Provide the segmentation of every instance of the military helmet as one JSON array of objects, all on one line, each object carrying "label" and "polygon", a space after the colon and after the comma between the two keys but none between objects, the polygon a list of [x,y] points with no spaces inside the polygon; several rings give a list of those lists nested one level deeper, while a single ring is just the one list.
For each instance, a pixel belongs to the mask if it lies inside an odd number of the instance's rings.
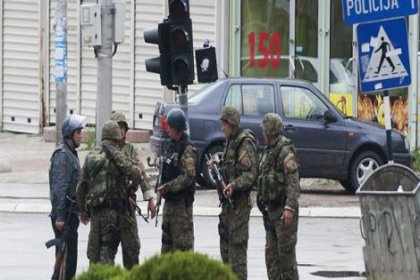
[{"label": "military helmet", "polygon": [[187,129],[186,118],[184,113],[181,109],[177,108],[173,108],[175,109],[170,110],[167,116],[167,122],[169,126],[179,131],[183,131]]},{"label": "military helmet", "polygon": [[126,116],[121,112],[116,111],[112,113],[111,118],[112,121],[116,121],[119,125],[119,123],[124,123],[127,131],[128,129],[128,125]]},{"label": "military helmet", "polygon": [[86,117],[74,114],[70,114],[72,115],[67,116],[63,122],[62,125],[62,137],[65,138],[71,138],[75,130],[84,128],[86,120]]},{"label": "military helmet", "polygon": [[283,132],[283,125],[281,117],[278,114],[274,113],[267,113],[263,118],[261,126],[265,134],[269,135],[270,136],[276,136]]},{"label": "military helmet", "polygon": [[240,118],[239,111],[236,107],[230,106],[226,106],[222,109],[221,114],[219,119],[228,123],[233,126],[238,127],[240,122]]},{"label": "military helmet", "polygon": [[101,140],[121,140],[121,135],[119,126],[117,122],[115,121],[109,120],[105,122],[102,129],[102,135]]}]

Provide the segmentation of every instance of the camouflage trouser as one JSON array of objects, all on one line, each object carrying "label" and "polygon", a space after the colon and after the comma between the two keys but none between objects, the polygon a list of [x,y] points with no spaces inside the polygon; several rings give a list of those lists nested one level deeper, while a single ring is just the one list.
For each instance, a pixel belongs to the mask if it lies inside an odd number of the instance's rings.
[{"label": "camouflage trouser", "polygon": [[268,216],[264,217],[264,224],[266,232],[266,244],[265,255],[268,278],[271,280],[295,280],[299,279],[297,267],[295,246],[296,248],[297,237],[298,212],[295,213],[294,225],[288,227],[285,226],[281,219],[282,213],[282,208],[279,208],[268,212]]},{"label": "camouflage trouser", "polygon": [[138,229],[137,220],[134,212],[130,213],[126,211],[120,215],[120,234],[122,251],[123,259],[123,264],[126,269],[131,269],[134,265],[139,264],[140,242],[138,233]]},{"label": "camouflage trouser", "polygon": [[232,266],[232,270],[240,280],[247,279],[247,250],[249,234],[249,220],[251,208],[251,200],[244,196],[234,200],[234,209],[227,203],[222,203],[222,210],[219,216],[219,225],[218,227],[220,239],[220,247],[221,257],[224,263],[228,263]]},{"label": "camouflage trouser", "polygon": [[91,263],[97,263],[113,265],[119,242],[119,215],[117,211],[104,208],[93,212],[90,218],[90,230],[88,243],[87,256]]},{"label": "camouflage trouser", "polygon": [[165,200],[163,209],[162,228],[162,241],[161,254],[177,250],[185,251],[194,249],[194,238],[193,215],[193,205],[186,205],[185,201],[182,197],[181,199],[174,201]]}]

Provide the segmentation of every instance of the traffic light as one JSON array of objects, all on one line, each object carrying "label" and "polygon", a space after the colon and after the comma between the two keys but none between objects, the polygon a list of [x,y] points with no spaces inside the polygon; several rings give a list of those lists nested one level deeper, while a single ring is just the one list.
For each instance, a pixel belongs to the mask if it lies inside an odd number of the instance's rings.
[{"label": "traffic light", "polygon": [[195,52],[197,72],[197,77],[198,83],[207,83],[216,81],[218,78],[217,65],[215,48],[207,46],[201,49],[197,49]]},{"label": "traffic light", "polygon": [[169,15],[168,19],[169,23],[169,30],[171,61],[172,80],[174,84],[181,85],[185,85],[192,84],[194,80],[194,66],[193,45],[192,22],[190,17],[189,0],[169,0]]},{"label": "traffic light", "polygon": [[160,74],[161,85],[165,85],[169,88],[171,88],[173,84],[171,66],[171,57],[169,37],[169,22],[165,21],[161,23],[160,22],[157,29],[144,30],[144,39],[146,43],[158,44],[160,53],[160,56],[145,60],[146,71]]}]

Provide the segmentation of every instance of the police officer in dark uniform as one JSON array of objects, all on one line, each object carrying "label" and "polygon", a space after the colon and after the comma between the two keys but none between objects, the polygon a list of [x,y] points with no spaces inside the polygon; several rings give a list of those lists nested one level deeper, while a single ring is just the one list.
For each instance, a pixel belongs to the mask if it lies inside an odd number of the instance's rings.
[{"label": "police officer in dark uniform", "polygon": [[56,238],[60,238],[65,227],[68,227],[66,272],[54,271],[52,279],[59,279],[59,275],[65,273],[65,279],[72,279],[76,272],[77,263],[78,233],[79,220],[78,215],[77,208],[74,202],[76,194],[76,188],[80,173],[80,165],[76,148],[79,148],[82,138],[81,131],[84,126],[86,118],[79,115],[72,114],[65,119],[62,125],[62,134],[63,138],[53,153],[50,162],[49,176],[50,198],[52,208],[50,214],[52,226]]},{"label": "police officer in dark uniform", "polygon": [[196,149],[193,144],[189,141],[189,136],[185,131],[187,128],[186,118],[182,110],[175,108],[168,113],[167,120],[169,127],[169,134],[171,141],[163,162],[159,163],[163,165],[162,184],[158,189],[158,197],[161,195],[165,200],[163,211],[162,230],[162,253],[172,252],[176,250],[193,250],[194,246],[193,207],[195,188],[197,153]]}]

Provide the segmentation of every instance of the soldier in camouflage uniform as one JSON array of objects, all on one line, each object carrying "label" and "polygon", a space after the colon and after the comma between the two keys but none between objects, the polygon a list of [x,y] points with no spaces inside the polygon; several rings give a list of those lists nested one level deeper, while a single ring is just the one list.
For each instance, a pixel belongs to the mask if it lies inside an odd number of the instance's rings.
[{"label": "soldier in camouflage uniform", "polygon": [[[121,237],[121,229],[124,222],[132,221],[131,215],[133,214],[132,207],[128,199],[131,186],[137,186],[143,179],[140,168],[121,152],[120,147],[121,136],[118,124],[114,121],[108,121],[104,123],[102,131],[102,149],[98,147],[87,155],[77,187],[77,202],[80,207],[80,219],[82,223],[87,224],[90,219],[91,223],[87,254],[90,263],[114,264],[114,260]],[[106,154],[107,148],[111,152],[111,156]],[[133,250],[137,253],[137,247]]]},{"label": "soldier in camouflage uniform", "polygon": [[[120,220],[121,226],[121,231],[120,231],[123,262],[124,268],[130,269],[134,264],[139,264],[140,242],[136,217],[134,210],[132,207],[130,215],[123,215]],[[138,158],[137,152],[133,145],[125,141],[128,128],[127,120],[124,114],[120,112],[113,112],[110,119],[117,122],[120,128],[121,138],[120,146],[124,154],[136,164],[137,164],[140,169],[143,178],[147,178],[143,164]],[[148,212],[150,212],[153,219],[155,215],[155,207],[153,201],[153,196],[152,189],[148,181],[149,180],[141,180],[140,185],[143,195],[143,199],[148,202]],[[134,200],[136,200],[135,192],[136,192],[139,186],[132,186],[134,187],[131,191],[131,195]]]},{"label": "soldier in camouflage uniform", "polygon": [[266,146],[259,165],[257,184],[257,203],[259,208],[263,215],[264,225],[266,232],[266,245],[265,253],[268,278],[272,280],[294,280],[299,278],[298,274],[295,249],[297,241],[298,209],[298,199],[300,191],[298,167],[296,150],[291,140],[282,135],[283,131],[282,120],[276,113],[269,113],[264,116],[261,126]]},{"label": "soldier in camouflage uniform", "polygon": [[222,190],[220,186],[218,189],[222,209],[219,218],[219,223],[220,249],[223,262],[228,263],[232,266],[232,269],[239,279],[247,279],[247,252],[249,233],[249,219],[252,206],[250,195],[251,189],[255,181],[257,174],[257,141],[251,130],[244,130],[240,128],[240,121],[239,112],[235,107],[227,106],[222,109],[220,119],[222,123],[222,129],[226,136],[226,144],[222,161],[220,162],[222,175],[226,184],[226,188]]},{"label": "soldier in camouflage uniform", "polygon": [[161,253],[172,252],[176,250],[183,250],[185,251],[194,249],[193,205],[195,188],[197,153],[196,149],[193,144],[189,141],[189,136],[185,131],[187,128],[186,118],[182,110],[175,108],[168,113],[167,120],[169,127],[169,135],[171,139],[164,161],[159,164],[163,164],[162,184],[158,189],[158,197],[162,196],[165,200],[163,211],[162,228],[162,242]]}]

